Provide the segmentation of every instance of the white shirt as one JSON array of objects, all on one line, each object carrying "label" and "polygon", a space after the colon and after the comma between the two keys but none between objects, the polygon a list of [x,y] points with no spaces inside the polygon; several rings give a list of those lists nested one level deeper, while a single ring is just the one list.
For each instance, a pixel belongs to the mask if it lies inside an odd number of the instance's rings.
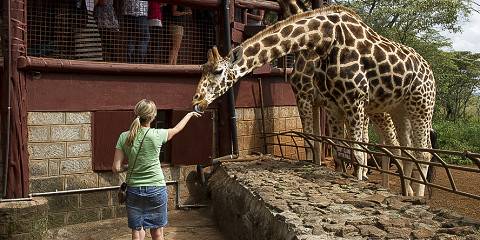
[{"label": "white shirt", "polygon": [[126,15],[135,16],[148,16],[148,1],[140,0],[125,0],[124,10],[124,14]]}]

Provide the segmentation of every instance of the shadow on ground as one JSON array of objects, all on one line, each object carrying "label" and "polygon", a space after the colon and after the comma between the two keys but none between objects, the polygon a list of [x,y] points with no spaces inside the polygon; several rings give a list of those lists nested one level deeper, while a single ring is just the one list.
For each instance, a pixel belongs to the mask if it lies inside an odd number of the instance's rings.
[{"label": "shadow on ground", "polygon": [[[165,239],[186,240],[223,240],[225,239],[216,225],[210,208],[202,208],[204,209],[180,210],[174,210],[169,212],[169,222],[168,226],[165,230]],[[95,222],[80,224],[49,230],[47,239],[58,240],[63,239],[67,240],[71,239],[80,240],[108,240],[106,239],[124,240],[131,239],[131,231],[127,226],[127,218],[119,218]],[[150,235],[147,231],[146,239],[151,239]]]}]

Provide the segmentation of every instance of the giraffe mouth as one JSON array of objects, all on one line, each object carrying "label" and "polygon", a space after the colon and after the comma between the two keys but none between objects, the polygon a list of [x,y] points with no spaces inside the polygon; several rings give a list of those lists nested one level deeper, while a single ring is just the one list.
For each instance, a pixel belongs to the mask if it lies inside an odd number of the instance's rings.
[{"label": "giraffe mouth", "polygon": [[194,106],[194,111],[198,113],[205,113],[203,112],[207,109],[208,105],[207,101],[203,100],[198,102],[197,102],[193,104]]}]

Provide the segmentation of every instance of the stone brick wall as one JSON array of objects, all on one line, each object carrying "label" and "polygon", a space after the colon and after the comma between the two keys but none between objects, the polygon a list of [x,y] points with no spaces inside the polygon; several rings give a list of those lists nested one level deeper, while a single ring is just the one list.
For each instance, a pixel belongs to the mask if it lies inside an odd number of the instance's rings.
[{"label": "stone brick wall", "polygon": [[88,112],[68,113],[58,112],[30,112],[28,115],[28,146],[30,170],[30,191],[35,193],[40,192],[44,192],[98,187],[102,179],[92,171],[91,130],[91,114]]},{"label": "stone brick wall", "polygon": [[[238,108],[236,109],[239,150],[240,157],[256,152],[263,152],[263,147],[264,141],[261,137],[262,129],[262,123],[261,108]],[[265,132],[270,133],[277,133],[287,131],[297,131],[302,132],[302,126],[297,107],[295,106],[277,106],[275,107],[267,107],[264,109],[265,125]],[[283,146],[281,150],[285,156],[293,159],[297,159],[298,155],[294,147],[287,147]],[[268,153],[279,155],[281,154],[280,147],[278,146],[268,146]],[[279,138],[282,143],[294,145],[294,141],[290,138]],[[299,151],[301,160],[305,158],[305,150],[300,148]],[[303,146],[303,140],[296,138],[295,140],[296,144]],[[278,139],[274,138],[268,138],[266,142],[274,142],[278,143]]]},{"label": "stone brick wall", "polygon": [[[30,171],[30,193],[36,193],[113,186],[118,186],[126,176],[124,174],[119,175],[108,172],[93,172],[92,163],[91,112],[28,112],[28,144]],[[117,204],[117,190],[48,196],[48,227],[51,228],[80,223],[126,216],[125,207]],[[178,180],[180,188],[180,204],[192,204],[200,202],[205,195],[199,186],[195,165],[182,167],[166,165],[162,166],[167,181]],[[175,185],[169,185],[169,207],[174,208]]]},{"label": "stone brick wall", "polygon": [[0,239],[44,239],[47,231],[47,216],[48,210],[46,198],[33,198],[33,201],[4,202],[0,202]]}]

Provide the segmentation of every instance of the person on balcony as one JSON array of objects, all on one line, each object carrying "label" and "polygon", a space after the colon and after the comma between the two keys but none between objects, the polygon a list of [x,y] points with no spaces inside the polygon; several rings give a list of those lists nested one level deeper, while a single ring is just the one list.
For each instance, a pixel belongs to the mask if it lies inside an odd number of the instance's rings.
[{"label": "person on balcony", "polygon": [[115,10],[113,6],[113,0],[98,0],[96,2],[95,11],[94,11],[101,37],[103,49],[104,60],[107,61],[113,62],[117,60],[116,52],[118,52],[118,44],[117,40],[119,36],[119,23],[115,13]]},{"label": "person on balcony", "polygon": [[124,13],[125,27],[128,40],[127,45],[127,62],[132,63],[146,63],[146,56],[148,51],[148,47],[150,38],[150,34],[148,20],[148,1],[140,0],[124,0]]},{"label": "person on balcony", "polygon": [[179,52],[184,33],[184,30],[187,16],[193,15],[191,9],[180,5],[171,5],[171,16],[172,21],[170,24],[170,29],[172,36],[172,47],[170,51],[169,58],[169,65],[176,65]]}]

